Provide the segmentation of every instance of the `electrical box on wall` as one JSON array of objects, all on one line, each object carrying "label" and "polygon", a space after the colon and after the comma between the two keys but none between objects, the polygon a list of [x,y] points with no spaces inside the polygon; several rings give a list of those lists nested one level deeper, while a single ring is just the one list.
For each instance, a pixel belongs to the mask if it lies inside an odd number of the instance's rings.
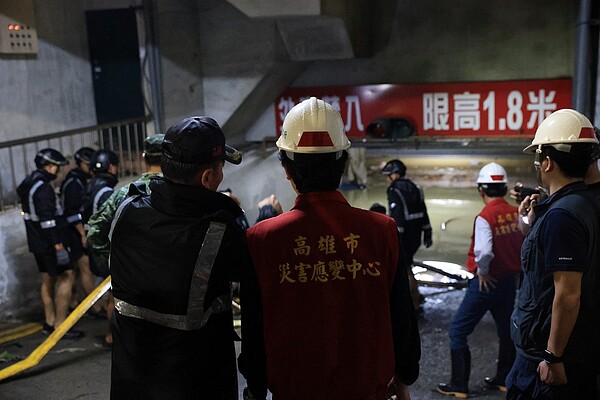
[{"label": "electrical box on wall", "polygon": [[0,54],[37,54],[38,50],[38,44],[33,5],[33,0],[0,0]]}]

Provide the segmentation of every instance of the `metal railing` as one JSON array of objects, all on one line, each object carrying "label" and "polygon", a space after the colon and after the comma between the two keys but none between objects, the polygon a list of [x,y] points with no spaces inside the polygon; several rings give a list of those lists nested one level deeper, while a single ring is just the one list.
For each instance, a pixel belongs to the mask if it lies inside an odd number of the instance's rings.
[{"label": "metal railing", "polygon": [[146,123],[150,121],[150,117],[144,117],[91,126],[0,143],[0,213],[8,208],[19,206],[19,200],[16,190],[21,181],[35,169],[34,158],[39,150],[50,147],[60,151],[70,162],[69,166],[62,167],[53,185],[59,186],[68,170],[74,167],[73,154],[80,148],[86,146],[95,149],[108,149],[114,151],[120,158],[119,177],[138,175],[144,170],[142,155],[143,141],[146,136]]}]

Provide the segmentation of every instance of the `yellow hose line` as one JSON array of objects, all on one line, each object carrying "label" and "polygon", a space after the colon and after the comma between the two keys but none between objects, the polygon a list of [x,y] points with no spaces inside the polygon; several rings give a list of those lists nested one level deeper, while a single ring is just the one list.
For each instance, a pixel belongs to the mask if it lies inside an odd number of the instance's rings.
[{"label": "yellow hose line", "polygon": [[38,323],[28,323],[23,325],[15,327],[10,329],[4,330],[0,333],[0,345],[4,344],[35,333],[42,330],[42,325]]},{"label": "yellow hose line", "polygon": [[91,307],[99,299],[107,292],[111,284],[111,277],[109,276],[92,292],[86,297],[54,332],[25,359],[18,362],[6,368],[0,370],[0,381],[15,375],[38,364],[43,357],[49,352],[64,335],[68,330],[72,328],[75,324]]}]

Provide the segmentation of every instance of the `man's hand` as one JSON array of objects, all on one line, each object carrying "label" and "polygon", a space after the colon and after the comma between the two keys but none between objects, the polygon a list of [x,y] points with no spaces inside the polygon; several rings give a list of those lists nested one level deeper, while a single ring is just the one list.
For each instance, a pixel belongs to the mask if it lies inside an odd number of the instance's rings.
[{"label": "man's hand", "polygon": [[401,400],[410,400],[410,395],[409,390],[407,385],[403,383],[395,376],[394,376],[388,385],[387,395],[388,399]]},{"label": "man's hand", "polygon": [[537,371],[539,374],[541,380],[545,383],[549,385],[563,385],[567,383],[567,378],[565,370],[563,363],[557,363],[549,364],[545,361],[542,361],[538,366]]},{"label": "man's hand", "polygon": [[236,196],[232,195],[232,194],[231,190],[228,189],[224,191],[219,192],[231,198],[237,205],[241,207],[241,203],[239,199]]},{"label": "man's hand", "polygon": [[84,225],[81,223],[77,223],[76,225],[75,223],[75,228],[78,232],[80,234],[81,240],[82,245],[84,249],[87,248],[87,233],[86,233]]},{"label": "man's hand", "polygon": [[492,290],[496,287],[495,283],[496,285],[497,280],[490,275],[488,274],[482,274],[478,272],[477,275],[478,275],[479,283],[479,290],[482,291],[489,292],[491,287]]},{"label": "man's hand", "polygon": [[433,242],[432,241],[432,230],[430,229],[426,229],[425,231],[424,229],[423,243],[425,246],[427,248],[431,247]]},{"label": "man's hand", "polygon": [[536,217],[533,207],[540,202],[540,194],[534,194],[530,196],[526,196],[520,204],[518,208],[519,218],[518,227],[520,231],[524,234],[528,232],[532,224]]},{"label": "man's hand", "polygon": [[519,203],[523,200],[521,197],[521,189],[523,188],[523,184],[521,182],[517,182],[515,185],[509,192],[510,197],[518,204]]},{"label": "man's hand", "polygon": [[282,213],[282,207],[280,203],[274,194],[271,194],[270,196],[261,200],[258,204],[258,209],[262,209],[261,208],[269,205],[273,207],[277,213],[278,215]]},{"label": "man's hand", "polygon": [[57,265],[61,266],[68,265],[70,261],[70,259],[68,251],[67,251],[61,243],[61,248],[57,250],[56,251],[56,259]]},{"label": "man's hand", "polygon": [[513,188],[509,192],[510,196],[517,204],[522,202],[525,197],[540,193],[539,187],[534,188],[530,187],[523,186],[522,182],[517,182]]}]

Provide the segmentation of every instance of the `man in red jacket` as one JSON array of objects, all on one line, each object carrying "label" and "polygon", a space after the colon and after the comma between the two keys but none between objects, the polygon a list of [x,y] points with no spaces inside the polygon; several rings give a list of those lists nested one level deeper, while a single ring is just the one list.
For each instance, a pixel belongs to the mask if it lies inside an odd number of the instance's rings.
[{"label": "man in red jacket", "polygon": [[467,269],[477,275],[470,282],[464,298],[453,320],[449,334],[450,340],[452,374],[450,383],[439,384],[436,390],[440,393],[466,399],[469,394],[468,383],[471,365],[471,359],[467,339],[484,315],[489,311],[495,320],[499,337],[499,352],[496,376],[484,378],[487,385],[506,392],[505,379],[515,359],[515,348],[510,336],[510,317],[513,309],[516,290],[516,278],[520,268],[520,252],[523,236],[517,227],[518,209],[504,200],[507,190],[507,174],[503,167],[495,163],[490,163],[481,168],[477,181],[478,189],[485,206],[475,219],[471,244],[467,260]]},{"label": "man in red jacket", "polygon": [[245,397],[264,399],[267,387],[276,399],[308,399],[383,400],[392,394],[403,400],[410,398],[408,388],[419,376],[420,338],[394,219],[381,214],[352,207],[337,189],[347,160],[348,141],[340,114],[328,104],[313,97],[295,106],[285,118],[282,134],[277,143],[280,159],[288,179],[298,195],[292,210],[257,224],[247,231],[247,240],[258,282],[244,282],[241,287],[243,348],[239,361],[240,369],[248,381],[249,392]]}]

